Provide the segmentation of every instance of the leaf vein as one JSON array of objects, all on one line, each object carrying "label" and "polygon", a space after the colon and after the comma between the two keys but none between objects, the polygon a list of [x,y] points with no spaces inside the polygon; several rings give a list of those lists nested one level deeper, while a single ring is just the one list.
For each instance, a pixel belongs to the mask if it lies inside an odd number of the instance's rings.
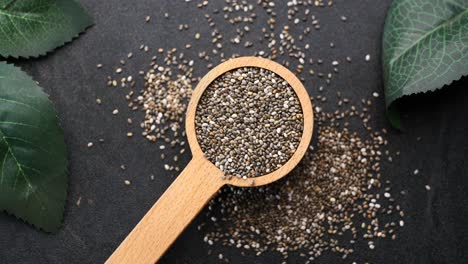
[{"label": "leaf vein", "polygon": [[5,154],[2,164],[2,168],[1,172],[0,183],[1,184],[3,183],[4,175],[4,169],[7,157],[10,152],[7,151]]},{"label": "leaf vein", "polygon": [[0,101],[3,101],[16,104],[20,105],[25,106],[37,112],[41,113],[42,112],[38,109],[30,105],[14,100],[3,98],[0,97]]},{"label": "leaf vein", "polygon": [[24,123],[17,122],[5,121],[0,121],[0,124],[15,125],[21,126],[25,126],[38,129],[41,130],[42,130],[42,128],[37,126],[32,125]]},{"label": "leaf vein", "polygon": [[10,139],[20,141],[28,144],[48,154],[52,154],[50,152],[43,148],[35,144],[35,143],[25,139],[18,137],[14,137],[4,136],[4,139]]},{"label": "leaf vein", "polygon": [[389,61],[389,65],[391,65],[397,60],[405,54],[409,52],[413,47],[417,46],[420,42],[421,41],[427,37],[441,28],[446,26],[454,21],[458,20],[458,19],[464,15],[468,14],[468,9],[459,14],[449,19],[448,19],[423,35],[407,48],[403,49],[403,51],[394,58]]},{"label": "leaf vein", "polygon": [[[7,147],[7,148],[10,153],[12,157],[15,161],[17,169],[17,172],[15,176],[15,181],[13,187],[13,189],[16,189],[16,186],[18,178],[17,175],[20,174],[29,186],[32,186],[23,169],[22,168],[22,164],[18,161],[16,157],[13,153],[13,151],[10,145],[6,139],[7,137],[6,138],[4,134],[0,129],[0,134]],[[37,200],[44,208],[44,201],[40,201],[42,200],[37,196],[36,192],[33,191],[33,194],[35,194]]]}]

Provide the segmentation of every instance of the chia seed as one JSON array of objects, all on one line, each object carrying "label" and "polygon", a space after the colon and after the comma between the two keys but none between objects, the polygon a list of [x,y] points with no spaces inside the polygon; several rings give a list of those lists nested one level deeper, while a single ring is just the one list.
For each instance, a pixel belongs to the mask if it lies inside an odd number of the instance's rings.
[{"label": "chia seed", "polygon": [[225,173],[226,177],[236,176],[240,178],[261,176],[276,170],[289,160],[294,153],[301,139],[303,127],[303,119],[302,110],[298,99],[294,91],[286,81],[271,71],[261,68],[249,67],[235,69],[220,76],[209,85],[202,96],[198,105],[195,118],[197,139],[206,157]]}]

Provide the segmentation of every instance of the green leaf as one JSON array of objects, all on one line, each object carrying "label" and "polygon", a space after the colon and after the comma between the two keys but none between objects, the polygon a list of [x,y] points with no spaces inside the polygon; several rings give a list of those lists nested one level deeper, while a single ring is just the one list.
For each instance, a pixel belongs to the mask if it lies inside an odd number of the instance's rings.
[{"label": "green leaf", "polygon": [[12,65],[0,61],[0,210],[4,210],[28,222],[49,232],[56,232],[61,225],[66,196],[67,182],[66,170],[67,166],[66,153],[63,132],[59,125],[56,113],[48,97],[36,83],[26,74]]},{"label": "green leaf", "polygon": [[91,18],[84,12],[80,5],[73,0],[0,0],[0,55],[4,57],[36,57],[47,53],[61,46],[70,41],[86,28],[92,24]]},{"label": "green leaf", "polygon": [[386,18],[383,40],[383,60],[386,103],[389,108],[395,100],[403,96],[430,91],[440,88],[468,73],[468,1],[464,0],[394,0]]}]

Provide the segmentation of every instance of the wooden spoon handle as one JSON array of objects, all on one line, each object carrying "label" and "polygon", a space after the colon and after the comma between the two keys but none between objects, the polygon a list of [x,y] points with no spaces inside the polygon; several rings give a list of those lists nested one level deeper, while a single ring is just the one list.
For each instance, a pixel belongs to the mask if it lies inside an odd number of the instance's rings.
[{"label": "wooden spoon handle", "polygon": [[194,157],[192,160],[161,197],[137,225],[106,262],[107,264],[128,263],[128,264],[153,263],[157,262],[164,253],[206,204],[217,192],[225,184],[221,178],[222,172],[207,160],[203,157]]}]

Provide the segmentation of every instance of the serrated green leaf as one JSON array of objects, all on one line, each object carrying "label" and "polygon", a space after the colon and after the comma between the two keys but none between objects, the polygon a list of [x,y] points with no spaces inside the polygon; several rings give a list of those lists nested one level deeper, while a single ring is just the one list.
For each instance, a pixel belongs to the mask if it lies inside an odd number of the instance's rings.
[{"label": "serrated green leaf", "polygon": [[70,41],[86,28],[92,24],[91,18],[84,12],[80,5],[73,0],[0,0],[0,55],[4,57],[36,57],[47,53],[61,46]]},{"label": "serrated green leaf", "polygon": [[402,96],[435,90],[458,79],[463,75],[468,74],[468,1],[464,0],[394,0],[386,18],[383,40],[383,61],[386,103],[388,107],[396,100]]},{"label": "serrated green leaf", "polygon": [[66,195],[67,183],[66,169],[67,165],[66,154],[63,132],[59,125],[56,113],[48,97],[36,83],[26,74],[12,65],[0,61],[0,211],[3,210],[49,232],[56,232],[61,225]]}]

